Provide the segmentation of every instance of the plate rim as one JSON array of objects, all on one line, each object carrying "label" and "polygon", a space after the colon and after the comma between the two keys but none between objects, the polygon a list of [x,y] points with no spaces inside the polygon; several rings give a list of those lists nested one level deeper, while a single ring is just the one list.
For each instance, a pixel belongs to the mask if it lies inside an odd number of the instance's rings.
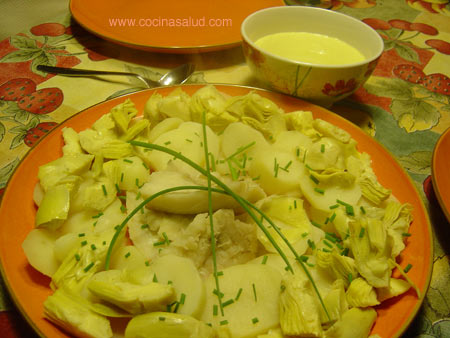
[{"label": "plate rim", "polygon": [[[73,10],[73,2],[79,0],[69,0],[69,11],[72,17],[83,29],[107,41],[130,48],[141,50],[161,53],[186,54],[190,54],[206,52],[211,52],[234,48],[242,44],[242,35],[238,40],[228,43],[210,44],[206,44],[195,46],[173,46],[167,45],[163,46],[142,44],[129,42],[122,39],[118,39],[98,32],[88,26],[77,17]],[[284,0],[273,0],[281,2],[276,6],[283,7],[288,6]]]},{"label": "plate rim", "polygon": [[440,151],[442,142],[447,138],[450,137],[450,127],[448,127],[440,136],[436,143],[432,153],[431,170],[431,176],[432,184],[434,192],[442,211],[446,217],[447,221],[450,222],[450,209],[448,209],[445,203],[443,198],[438,180],[440,176],[437,170],[438,152]]},{"label": "plate rim", "polygon": [[[404,176],[415,193],[418,200],[426,222],[424,228],[427,229],[429,240],[428,242],[430,249],[428,265],[428,273],[425,280],[423,293],[420,298],[417,296],[417,301],[410,315],[392,338],[398,338],[405,332],[417,315],[421,306],[422,306],[429,288],[432,276],[434,255],[434,241],[430,217],[427,209],[419,191],[413,180],[393,154],[380,142],[362,130],[358,125],[338,114],[333,112],[326,108],[304,100],[286,94],[251,86],[221,83],[208,83],[204,84],[185,84],[150,88],[137,91],[132,93],[128,93],[109,99],[99,102],[83,109],[65,119],[58,124],[57,128],[53,129],[43,137],[31,148],[27,152],[21,159],[11,174],[5,187],[4,196],[8,193],[10,184],[17,171],[31,152],[35,150],[43,140],[57,132],[62,127],[61,125],[95,107],[106,103],[136,94],[148,92],[152,93],[162,89],[171,89],[193,87],[201,88],[210,85],[217,87],[233,87],[262,92],[292,99],[305,103],[325,111],[340,120],[357,128],[369,138],[383,150],[397,166]],[[0,251],[0,273],[9,295],[13,301],[15,306],[31,327],[40,337],[46,337],[39,327],[29,316],[15,294],[3,266],[3,258]],[[1,217],[3,206],[3,198],[0,202],[0,215]],[[445,131],[450,133],[450,128]]]}]

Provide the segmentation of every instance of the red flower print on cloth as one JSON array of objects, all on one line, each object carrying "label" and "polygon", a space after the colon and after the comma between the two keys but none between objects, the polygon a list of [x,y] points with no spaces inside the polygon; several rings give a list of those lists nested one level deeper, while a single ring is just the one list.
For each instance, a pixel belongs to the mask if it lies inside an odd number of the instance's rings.
[{"label": "red flower print on cloth", "polygon": [[328,83],[325,84],[322,90],[322,92],[326,95],[335,97],[336,96],[342,95],[353,91],[357,88],[358,84],[354,78],[349,79],[346,83],[345,80],[338,80],[334,86],[332,84]]},{"label": "red flower print on cloth", "polygon": [[36,36],[49,36],[53,37],[60,36],[64,34],[66,34],[66,27],[63,25],[59,23],[45,23],[32,27],[30,30],[31,33]]}]

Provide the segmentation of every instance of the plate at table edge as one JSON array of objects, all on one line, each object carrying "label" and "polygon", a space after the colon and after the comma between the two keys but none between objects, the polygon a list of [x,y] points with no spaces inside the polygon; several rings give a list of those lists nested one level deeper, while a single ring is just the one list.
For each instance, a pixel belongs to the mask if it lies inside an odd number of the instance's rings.
[{"label": "plate at table edge", "polygon": [[[94,9],[86,9],[82,7],[76,6],[75,2],[80,2],[86,0],[70,0],[69,7],[72,16],[77,22],[81,26],[88,31],[101,38],[120,45],[140,50],[164,53],[184,53],[188,54],[193,53],[218,51],[239,46],[241,42],[240,26],[241,22],[245,17],[258,10],[270,7],[286,5],[283,0],[247,0],[247,6],[251,6],[251,10],[247,11],[240,6],[234,6],[229,16],[221,19],[231,19],[232,26],[238,27],[228,32],[225,27],[212,28],[208,25],[202,28],[203,32],[199,33],[204,41],[185,45],[176,42],[180,33],[190,39],[196,32],[194,26],[183,27],[181,32],[171,31],[171,27],[162,27],[167,29],[158,32],[158,27],[155,32],[148,32],[140,33],[143,29],[134,31],[133,34],[129,34],[124,36],[114,31],[114,27],[107,23],[115,13],[104,14],[105,9],[108,10],[110,6],[106,4],[101,11]],[[170,14],[172,19],[186,18],[186,13],[184,13],[168,1],[170,8]],[[165,42],[163,44],[159,42],[148,42],[151,37],[160,34],[164,35]],[[212,14],[203,8],[196,14],[197,18],[201,16],[204,18]],[[130,12],[128,18],[134,18],[138,19],[138,15],[143,15],[138,11],[140,13]],[[152,6],[166,6],[165,2],[155,2]],[[93,20],[88,16],[93,12],[98,13]],[[88,6],[99,6],[99,3],[88,2]],[[132,10],[132,6],[126,6],[125,11]],[[156,8],[153,13],[161,12],[161,8]],[[120,27],[123,29],[130,29],[130,27]],[[123,18],[124,14],[120,12],[120,17]],[[216,32],[222,28],[221,34]],[[150,17],[149,19],[156,19],[156,17]],[[154,29],[151,26],[146,29]],[[152,8],[146,8],[148,11]]]},{"label": "plate at table edge", "polygon": [[431,167],[431,173],[433,187],[436,197],[449,223],[450,221],[450,166],[449,154],[450,152],[450,128],[447,128],[441,135],[435,145],[433,152]]},{"label": "plate at table edge", "polygon": [[[62,155],[61,148],[63,144],[61,133],[63,127],[73,127],[77,132],[87,128],[102,115],[127,98],[131,99],[141,111],[146,101],[152,93],[157,92],[164,96],[179,87],[191,95],[205,85],[182,85],[169,87],[150,89],[122,96],[97,104],[78,113],[61,123],[33,147],[17,166],[6,187],[0,209],[0,268],[6,286],[19,310],[39,335],[47,337],[58,337],[65,335],[58,328],[43,318],[43,302],[51,292],[49,287],[50,279],[36,271],[28,264],[22,249],[21,244],[28,233],[34,226],[35,207],[33,201],[33,190],[37,180],[38,167]],[[422,293],[422,299],[418,298],[412,289],[403,295],[384,302],[377,307],[378,318],[372,330],[373,334],[377,333],[382,337],[399,337],[407,328],[419,310],[430,282],[432,269],[433,247],[430,222],[424,205],[411,179],[389,152],[381,144],[365,133],[358,127],[342,117],[326,109],[296,98],[286,95],[250,87],[231,85],[215,85],[218,90],[231,96],[244,95],[252,91],[270,99],[287,112],[297,110],[311,110],[315,118],[321,118],[334,124],[349,132],[358,143],[358,149],[368,153],[372,158],[372,166],[379,179],[380,183],[391,189],[401,203],[409,202],[413,207],[413,222],[410,229],[411,235],[407,240],[407,246],[397,261],[404,267],[410,262],[414,267],[407,273],[416,284]]]}]

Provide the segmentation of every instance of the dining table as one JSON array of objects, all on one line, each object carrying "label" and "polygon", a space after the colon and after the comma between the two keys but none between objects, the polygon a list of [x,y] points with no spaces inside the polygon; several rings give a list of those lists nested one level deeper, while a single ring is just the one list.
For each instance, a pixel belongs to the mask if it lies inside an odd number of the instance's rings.
[{"label": "dining table", "polygon": [[[43,65],[113,71],[132,72],[156,80],[172,68],[187,62],[193,63],[197,67],[186,83],[201,84],[233,84],[271,90],[269,86],[254,77],[245,61],[241,42],[220,46],[220,38],[225,32],[226,26],[216,28],[218,44],[214,48],[193,50],[147,49],[112,41],[79,24],[71,11],[67,0],[28,1],[24,0],[5,0],[0,2],[0,127],[0,199],[15,169],[31,149],[56,126],[84,109],[109,99],[138,90],[139,81],[131,77],[70,77],[46,73],[38,69],[37,65]],[[313,6],[344,13],[364,22],[377,31],[384,41],[384,50],[372,74],[364,85],[350,96],[326,108],[349,120],[385,147],[407,172],[421,197],[429,216],[433,240],[433,266],[431,280],[421,308],[403,337],[450,337],[450,225],[433,186],[432,173],[433,152],[440,137],[450,126],[450,0],[284,0],[283,6]],[[0,337],[7,338],[36,336],[35,332],[23,316],[0,278]],[[14,82],[37,93],[51,94],[54,99],[51,104],[26,106],[15,100],[8,89]],[[335,86],[337,94],[347,88]]]}]

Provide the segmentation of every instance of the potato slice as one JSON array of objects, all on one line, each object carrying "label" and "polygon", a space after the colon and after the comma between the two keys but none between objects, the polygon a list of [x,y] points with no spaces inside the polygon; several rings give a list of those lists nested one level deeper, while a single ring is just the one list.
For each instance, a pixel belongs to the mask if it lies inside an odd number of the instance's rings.
[{"label": "potato slice", "polygon": [[223,308],[224,312],[224,316],[221,315],[220,309],[217,309],[218,301],[215,280],[212,275],[207,279],[206,286],[206,304],[200,318],[207,323],[211,323],[215,327],[228,327],[232,337],[237,338],[253,337],[265,333],[270,329],[279,326],[279,300],[281,280],[281,276],[280,272],[268,265],[256,264],[244,264],[230,267],[223,270],[223,275],[219,276],[219,280],[220,292],[223,293],[222,303],[227,305]]},{"label": "potato slice", "polygon": [[26,237],[22,244],[23,249],[30,265],[43,274],[51,277],[58,268],[60,263],[58,261],[54,253],[54,245],[57,238],[56,234],[46,229],[37,228],[39,229],[33,229]]},{"label": "potato slice", "polygon": [[155,260],[150,266],[153,271],[158,282],[164,284],[171,283],[175,290],[177,301],[184,303],[178,305],[178,313],[184,314],[197,317],[203,309],[205,298],[205,287],[197,269],[190,259],[173,255],[165,255]]}]

